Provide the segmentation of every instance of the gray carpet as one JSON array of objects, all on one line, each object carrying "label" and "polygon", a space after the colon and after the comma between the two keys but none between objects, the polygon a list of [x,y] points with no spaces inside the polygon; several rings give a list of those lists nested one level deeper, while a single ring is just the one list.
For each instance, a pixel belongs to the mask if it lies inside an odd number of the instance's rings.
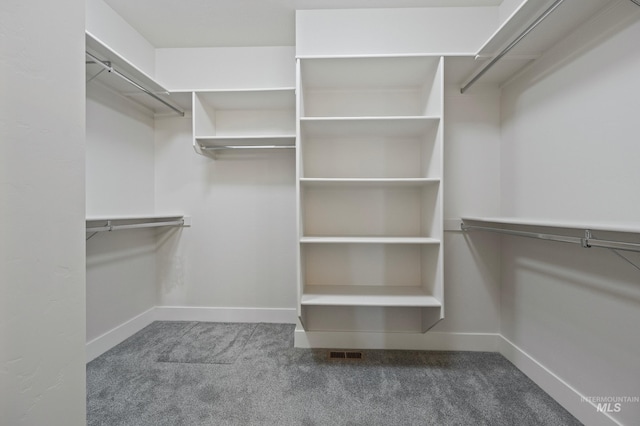
[{"label": "gray carpet", "polygon": [[577,425],[581,424],[503,357],[495,353],[408,351],[365,351],[363,360],[328,360],[326,350],[293,349],[293,324],[228,324],[185,322],[155,322],[87,365],[87,413],[89,425],[172,425],[534,425]]}]

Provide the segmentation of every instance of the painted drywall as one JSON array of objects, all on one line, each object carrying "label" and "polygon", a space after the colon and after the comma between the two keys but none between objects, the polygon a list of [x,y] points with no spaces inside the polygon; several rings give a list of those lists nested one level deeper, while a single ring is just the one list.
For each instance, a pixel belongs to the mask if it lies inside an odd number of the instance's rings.
[{"label": "painted drywall", "polygon": [[[588,23],[549,52],[531,69],[505,88],[502,103],[502,213],[508,216],[599,222],[637,221],[640,216],[640,197],[637,186],[640,176],[637,160],[640,156],[637,127],[640,104],[640,55],[634,47],[640,39],[640,8],[629,2],[619,2],[596,20]],[[638,369],[640,346],[635,325],[640,321],[640,271],[612,252],[538,241],[508,238],[503,242],[501,310],[501,334],[584,396],[637,397],[640,393]],[[575,396],[560,402],[581,412],[582,420],[590,425],[604,421],[604,415]],[[636,424],[640,414],[640,403],[623,403],[618,412],[613,411],[608,414],[622,424]],[[629,259],[640,265],[640,255],[625,253]]]},{"label": "painted drywall", "polygon": [[[86,203],[87,217],[114,217],[150,215],[154,213],[154,119],[151,112],[92,80],[86,87]],[[86,338],[89,342],[156,305],[156,235],[154,230],[123,230],[98,233],[86,242],[87,306]]]},{"label": "painted drywall", "polygon": [[196,154],[192,146],[191,119],[178,117],[156,119],[155,204],[158,211],[169,210],[178,206],[192,218],[192,227],[170,237],[160,246],[158,262],[160,286],[160,305],[181,306],[271,308],[294,308],[296,304],[296,285],[295,157],[293,152],[269,152],[257,154],[230,154],[216,160]]},{"label": "painted drywall", "polygon": [[84,131],[84,0],[28,1],[5,1],[0,4],[0,173],[0,215],[4,223],[0,231],[0,423],[8,425],[85,425],[84,309],[85,305],[84,203],[85,194]]},{"label": "painted drywall", "polygon": [[474,54],[498,25],[498,7],[436,7],[431,8],[369,9],[303,10],[296,11],[296,56],[331,55],[421,54]]},{"label": "painted drywall", "polygon": [[156,49],[156,77],[159,83],[171,91],[188,91],[234,89],[255,89],[285,87],[295,87],[295,48],[291,46],[270,46],[264,47],[183,48],[170,48]]}]

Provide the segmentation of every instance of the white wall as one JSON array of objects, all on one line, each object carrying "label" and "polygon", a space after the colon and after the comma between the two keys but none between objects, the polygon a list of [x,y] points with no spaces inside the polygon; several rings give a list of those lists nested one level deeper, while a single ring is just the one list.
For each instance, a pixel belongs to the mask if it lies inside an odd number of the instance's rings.
[{"label": "white wall", "polygon": [[[638,118],[640,107],[640,53],[634,47],[640,39],[640,8],[625,1],[557,46],[532,68],[505,89],[502,104],[502,214],[509,216],[600,222],[637,221],[640,216]],[[509,238],[504,240],[502,266],[502,334],[584,396],[638,396],[640,392],[638,368],[640,353],[637,325],[640,321],[640,271],[609,251],[574,247],[559,244]],[[598,424],[605,417],[574,397],[560,401],[566,406],[583,413],[581,420],[589,424]],[[636,424],[640,414],[640,403],[626,403],[612,416],[623,424]],[[640,255],[627,253],[628,257],[640,266]]]},{"label": "white wall", "polygon": [[193,226],[179,235],[179,240],[167,241],[161,249],[158,262],[162,270],[160,277],[160,305],[181,306],[287,308],[296,308],[295,272],[296,268],[295,246],[296,240],[295,201],[295,157],[293,152],[270,152],[254,155],[244,153],[215,160],[196,154],[192,148],[191,121],[186,118],[163,118],[156,121],[156,209],[160,211],[179,206],[192,217]]},{"label": "white wall", "polygon": [[[155,144],[155,207],[157,211],[174,211],[178,207],[192,218],[192,226],[163,239],[158,252],[159,306],[230,308],[284,308],[293,312],[296,306],[296,251],[295,156],[293,152],[264,151],[260,153],[223,154],[216,160],[196,154],[193,148],[191,118],[165,117],[156,119]],[[274,88],[295,86],[295,61],[293,47],[254,47],[247,48],[177,49],[159,49],[157,65],[158,75],[172,90]]]},{"label": "white wall", "polygon": [[287,87],[295,87],[295,48],[290,46],[269,46],[267,47],[234,47],[200,48],[168,48],[156,49],[156,78],[163,86],[172,91],[188,91],[230,89],[253,89]]},{"label": "white wall", "polygon": [[0,2],[0,156],[0,216],[4,222],[0,229],[0,401],[1,423],[8,425],[84,425],[85,421],[84,311],[85,307],[84,202],[85,169],[84,164],[84,2],[80,0],[44,1],[12,1]]},{"label": "white wall", "polygon": [[[145,216],[154,213],[154,119],[151,113],[94,81],[88,84],[86,90],[86,135],[87,139],[86,162],[86,205],[87,217]],[[154,230],[123,230],[97,233],[86,243],[87,303],[87,318],[86,337],[89,342],[156,305],[156,239]]]},{"label": "white wall", "polygon": [[433,7],[427,8],[371,9],[307,10],[296,11],[296,56],[329,55],[421,54],[474,54],[498,26],[498,8],[490,7]]}]

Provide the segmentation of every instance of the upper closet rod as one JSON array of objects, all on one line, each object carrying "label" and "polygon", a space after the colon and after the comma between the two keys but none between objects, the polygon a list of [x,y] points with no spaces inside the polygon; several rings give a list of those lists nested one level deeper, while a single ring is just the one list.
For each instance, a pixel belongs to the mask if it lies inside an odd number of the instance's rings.
[{"label": "upper closet rod", "polygon": [[86,55],[92,58],[95,62],[103,67],[108,71],[118,76],[145,93],[168,107],[183,117],[185,115],[184,111],[183,111],[167,102],[161,98],[151,91],[142,86],[125,75],[121,73],[114,68],[110,64],[106,62],[101,60],[94,55],[87,51],[86,50]]},{"label": "upper closet rod", "polygon": [[565,0],[557,0],[548,8],[531,24],[513,41],[506,47],[486,65],[459,91],[463,94],[495,64],[523,39],[560,5]]}]

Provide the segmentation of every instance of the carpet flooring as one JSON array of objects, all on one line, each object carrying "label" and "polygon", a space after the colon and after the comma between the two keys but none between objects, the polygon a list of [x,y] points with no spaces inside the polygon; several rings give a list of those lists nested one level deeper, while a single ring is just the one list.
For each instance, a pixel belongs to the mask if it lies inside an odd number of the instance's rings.
[{"label": "carpet flooring", "polygon": [[294,326],[289,324],[255,324],[176,322],[155,322],[124,342],[87,364],[87,425],[126,426],[257,425],[536,425],[576,425],[580,423],[500,354],[473,352],[393,351],[366,350],[360,360],[330,360],[326,350],[293,349]]}]

